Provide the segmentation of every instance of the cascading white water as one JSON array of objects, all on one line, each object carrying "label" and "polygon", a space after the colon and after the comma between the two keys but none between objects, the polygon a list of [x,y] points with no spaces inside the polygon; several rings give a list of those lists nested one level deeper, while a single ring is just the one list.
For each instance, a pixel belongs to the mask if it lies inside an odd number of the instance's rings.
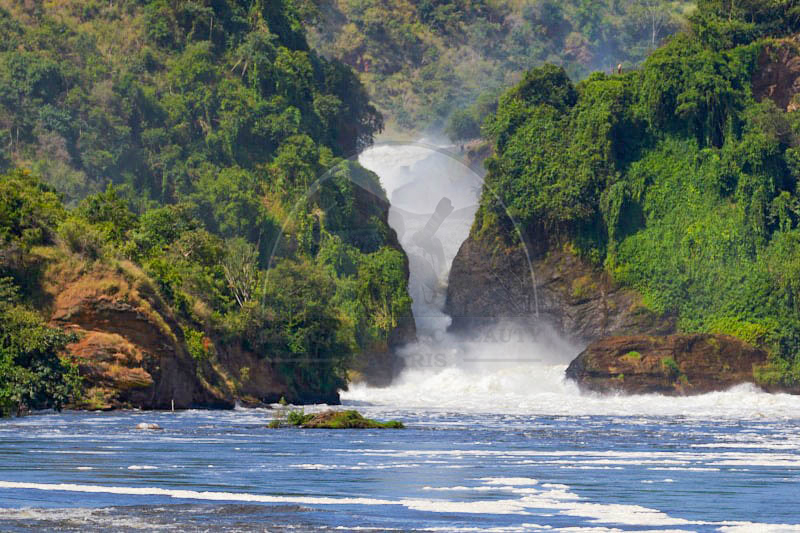
[{"label": "cascading white water", "polygon": [[751,386],[741,386],[729,391],[686,398],[658,396],[624,396],[581,394],[575,384],[563,378],[566,366],[580,351],[544,327],[535,333],[512,324],[500,323],[490,330],[470,335],[455,335],[446,331],[452,319],[443,312],[450,266],[460,246],[468,235],[476,210],[482,184],[481,178],[445,148],[421,143],[377,145],[362,153],[358,162],[378,175],[391,203],[389,220],[409,258],[410,272],[409,289],[419,341],[401,349],[407,368],[388,388],[375,388],[357,383],[341,394],[344,401],[364,401],[408,408],[575,415],[663,415],[752,417],[767,416],[795,416],[800,410],[800,397],[762,393]]},{"label": "cascading white water", "polygon": [[482,183],[481,177],[443,149],[421,144],[381,145],[364,152],[359,160],[362,165],[378,174],[390,200],[389,224],[395,231],[409,259],[410,275],[409,288],[413,301],[413,312],[420,339],[439,338],[451,323],[450,317],[443,313],[449,269],[461,243],[466,239],[475,213]]}]

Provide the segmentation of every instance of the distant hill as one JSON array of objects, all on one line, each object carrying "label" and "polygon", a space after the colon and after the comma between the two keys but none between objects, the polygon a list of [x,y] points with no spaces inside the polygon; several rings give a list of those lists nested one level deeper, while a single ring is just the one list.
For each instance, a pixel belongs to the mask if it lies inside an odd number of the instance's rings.
[{"label": "distant hill", "polygon": [[391,129],[423,131],[427,128],[440,128],[450,113],[473,102],[481,92],[495,92],[518,80],[519,73],[547,62],[563,66],[573,79],[578,80],[595,70],[608,71],[621,63],[625,69],[638,64],[667,37],[680,29],[694,2],[654,0],[613,1],[499,0],[487,3],[470,0],[420,1],[398,0],[301,0],[299,4],[311,29],[308,35],[311,45],[325,56],[339,59],[354,68],[367,88],[373,101],[385,115]]}]

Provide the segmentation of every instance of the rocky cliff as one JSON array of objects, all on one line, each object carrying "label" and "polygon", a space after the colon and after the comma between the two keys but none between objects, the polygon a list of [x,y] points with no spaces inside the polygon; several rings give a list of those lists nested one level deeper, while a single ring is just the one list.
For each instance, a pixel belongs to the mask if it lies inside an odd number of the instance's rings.
[{"label": "rocky cliff", "polygon": [[453,317],[452,330],[457,332],[494,323],[499,320],[508,320],[532,327],[541,320],[554,327],[559,333],[577,344],[585,344],[605,336],[640,333],[665,334],[674,331],[674,322],[668,317],[657,316],[642,305],[640,296],[634,291],[620,287],[604,272],[585,263],[568,250],[556,248],[546,251],[524,246],[505,247],[487,239],[478,239],[471,235],[462,245],[451,267],[446,306],[446,312]]},{"label": "rocky cliff", "polygon": [[766,98],[773,100],[778,107],[787,111],[794,111],[800,108],[800,104],[795,97],[800,91],[800,36],[796,36],[790,39],[781,40],[764,47],[758,58],[758,62],[752,78],[752,91],[756,99],[760,101]]},{"label": "rocky cliff", "polygon": [[86,387],[84,398],[79,407],[98,409],[125,408],[162,409],[191,407],[230,408],[238,401],[248,404],[277,402],[282,396],[295,403],[339,403],[337,391],[303,391],[290,387],[271,362],[246,350],[239,343],[229,344],[220,339],[202,338],[205,357],[195,358],[189,353],[184,331],[160,298],[147,277],[132,263],[120,262],[116,269],[98,264],[88,266],[67,261],[56,261],[49,268],[44,289],[49,296],[51,324],[77,332],[79,340],[67,348],[77,361]]},{"label": "rocky cliff", "polygon": [[[629,336],[652,338],[654,354],[667,349],[695,390],[709,390],[752,379],[753,347],[731,342],[714,358],[693,344],[673,339],[677,322],[685,329],[734,333],[770,349],[773,382],[796,384],[794,339],[796,318],[795,292],[787,298],[781,270],[798,252],[774,252],[786,233],[796,231],[797,218],[784,216],[781,223],[759,222],[759,238],[746,237],[747,248],[736,248],[728,236],[736,233],[751,235],[732,213],[751,202],[796,202],[791,146],[797,145],[786,111],[800,109],[800,41],[797,36],[757,41],[733,54],[712,49],[704,37],[671,41],[639,70],[618,76],[594,76],[576,86],[563,71],[549,66],[531,70],[518,85],[505,93],[487,127],[495,144],[476,221],[452,266],[446,305],[456,331],[479,327],[501,320],[513,320],[533,328],[545,321],[576,344],[604,343]],[[616,356],[594,357],[591,368],[596,390],[618,388],[611,380],[622,374]],[[717,71],[722,64],[730,69],[716,88],[696,86],[697,67]],[[724,93],[731,103],[714,125],[707,103]],[[764,189],[773,191],[764,201],[746,179],[763,175]],[[611,269],[595,268],[571,252],[572,245]],[[725,120],[742,123],[742,133],[724,131]],[[768,146],[751,147],[752,135],[770,139]],[[767,171],[759,162],[773,156],[778,165]],[[650,125],[642,123],[642,108],[658,120]],[[730,377],[730,366],[745,360],[736,377]],[[748,157],[723,159],[734,148]],[[670,315],[655,314],[650,308],[666,309]],[[629,365],[634,374],[650,370]],[[746,329],[767,332],[754,337]],[[708,168],[700,160],[712,155]],[[677,99],[673,88],[685,91]],[[764,363],[765,352],[759,351],[760,364]],[[637,391],[633,384],[620,390]],[[697,113],[687,119],[689,107]]]},{"label": "rocky cliff", "polygon": [[69,262],[58,262],[50,267],[45,290],[52,296],[51,324],[77,332],[79,340],[68,348],[76,358],[86,385],[85,406],[95,408],[133,407],[144,408],[169,408],[174,400],[176,409],[197,406],[212,407],[231,407],[233,398],[222,389],[204,385],[197,375],[195,362],[186,350],[182,331],[150,286],[145,276],[132,264],[122,263],[116,271],[98,264],[88,268],[77,263],[71,268]]}]

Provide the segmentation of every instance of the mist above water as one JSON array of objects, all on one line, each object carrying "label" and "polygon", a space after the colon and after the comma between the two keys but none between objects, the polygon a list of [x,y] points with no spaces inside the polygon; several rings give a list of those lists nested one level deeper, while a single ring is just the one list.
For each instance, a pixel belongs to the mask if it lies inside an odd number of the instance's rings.
[{"label": "mist above water", "polygon": [[510,323],[498,323],[491,329],[459,334],[447,332],[452,320],[444,311],[450,268],[460,246],[467,237],[476,212],[483,179],[444,147],[420,143],[376,145],[362,153],[358,162],[378,175],[391,203],[389,221],[409,259],[410,276],[409,285],[418,341],[400,348],[407,367],[391,386],[379,389],[356,383],[341,395],[345,401],[362,401],[399,407],[467,411],[529,413],[568,415],[643,415],[721,417],[794,417],[800,408],[800,397],[766,394],[751,386],[741,386],[725,392],[682,398],[655,395],[635,396],[581,394],[576,385],[564,377],[566,366],[581,350],[542,324],[537,330]]}]

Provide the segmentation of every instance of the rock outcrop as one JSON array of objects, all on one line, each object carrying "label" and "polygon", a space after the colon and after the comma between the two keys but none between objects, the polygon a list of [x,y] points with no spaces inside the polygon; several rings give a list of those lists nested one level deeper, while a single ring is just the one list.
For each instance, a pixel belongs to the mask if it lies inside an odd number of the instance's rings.
[{"label": "rock outcrop", "polygon": [[[300,375],[292,384],[272,360],[247,350],[241,343],[203,336],[203,357],[194,357],[189,352],[185,331],[145,274],[134,264],[123,260],[115,267],[99,262],[87,265],[67,258],[53,258],[43,279],[44,307],[52,325],[78,333],[79,340],[67,347],[77,363],[85,386],[84,398],[74,407],[94,409],[135,408],[147,409],[232,408],[237,402],[252,406],[277,402],[282,397],[293,404],[340,403],[338,391],[334,386],[321,389],[318,385],[305,383]],[[364,373],[372,384],[388,384],[401,368],[391,348],[416,338],[412,318],[392,331],[387,343],[361,355]]]},{"label": "rock outcrop", "polygon": [[582,389],[600,392],[622,392],[632,394],[656,393],[672,395],[690,395],[722,390],[744,383],[755,383],[754,368],[764,364],[767,359],[767,353],[734,337],[711,334],[693,334],[655,337],[643,335],[604,338],[589,345],[569,366],[566,373],[567,377],[577,382]]},{"label": "rock outcrop", "polygon": [[[162,298],[152,279],[132,262],[114,259],[88,260],[56,246],[42,249],[41,295],[37,295],[37,306],[53,326],[76,332],[79,340],[66,347],[77,363],[85,384],[84,397],[74,407],[94,409],[137,408],[145,409],[232,408],[237,402],[249,405],[273,403],[283,398],[294,404],[323,403],[340,404],[338,388],[345,384],[341,379],[316,380],[297,370],[295,375],[288,375],[287,365],[246,349],[245,341],[215,334],[212,326],[201,324],[202,318],[177,317],[172,309]],[[416,338],[413,316],[402,317],[384,341],[359,354],[360,374],[369,384],[386,385],[402,368],[402,361],[393,349]],[[379,216],[387,221],[389,204],[376,193],[368,194],[358,189],[355,210],[365,216]],[[392,231],[387,245],[401,248]],[[208,316],[209,311],[195,310],[195,317]]]},{"label": "rock outcrop", "polygon": [[756,99],[760,101],[766,98],[773,100],[778,107],[787,111],[793,111],[800,108],[800,103],[794,98],[800,91],[800,46],[797,35],[791,39],[781,40],[765,46],[758,58],[758,62],[751,81],[753,94]]},{"label": "rock outcrop", "polygon": [[376,420],[366,418],[358,412],[354,410],[337,411],[329,410],[315,414],[300,414],[290,418],[289,422],[307,429],[403,429],[404,425],[398,421],[381,422]]},{"label": "rock outcrop", "polygon": [[522,247],[504,248],[483,240],[477,240],[471,235],[462,245],[451,268],[445,311],[454,318],[451,330],[457,332],[490,325],[502,320],[535,327],[538,322],[543,321],[551,325],[561,334],[576,344],[584,344],[606,336],[644,333],[656,335],[674,332],[674,322],[669,318],[655,315],[642,305],[640,296],[634,291],[619,287],[606,273],[587,264],[567,250],[555,249],[545,252],[534,250],[527,252]]},{"label": "rock outcrop", "polygon": [[52,295],[51,324],[79,333],[79,340],[67,348],[77,361],[86,386],[85,407],[104,409],[122,407],[157,409],[178,408],[199,407],[233,407],[234,399],[224,386],[215,386],[219,379],[201,380],[196,361],[187,353],[181,328],[149,285],[145,276],[132,264],[122,264],[117,272],[99,265],[90,271],[70,271],[63,263],[51,267],[60,271],[51,275],[46,290]]},{"label": "rock outcrop", "polygon": [[283,396],[293,403],[340,403],[337,391],[298,390],[290,385],[270,361],[245,349],[239,344],[204,338],[208,357],[196,360],[188,351],[183,329],[160,298],[147,277],[132,263],[122,262],[116,270],[97,264],[86,270],[78,265],[73,271],[66,263],[53,264],[45,289],[50,296],[51,324],[77,333],[80,340],[67,347],[78,363],[86,388],[83,402],[76,407],[96,409],[128,408],[159,409],[200,407],[207,408],[232,408],[237,401],[252,405],[276,402]]},{"label": "rock outcrop", "polygon": [[[569,366],[569,376],[589,390],[636,393],[657,392],[672,394],[691,394],[723,389],[739,383],[753,382],[753,366],[765,363],[766,353],[735,338],[716,335],[676,335],[675,317],[659,315],[649,310],[635,290],[619,286],[606,271],[588,264],[559,244],[556,235],[525,236],[533,243],[527,246],[507,244],[512,240],[508,229],[501,230],[488,218],[482,222],[478,220],[457,255],[451,268],[445,311],[454,319],[450,330],[461,332],[488,327],[500,322],[510,321],[535,331],[539,324],[547,323],[572,343],[589,347]],[[800,110],[800,40],[799,36],[768,42],[761,51],[751,81],[753,96],[760,101],[768,99],[785,111]]]}]

